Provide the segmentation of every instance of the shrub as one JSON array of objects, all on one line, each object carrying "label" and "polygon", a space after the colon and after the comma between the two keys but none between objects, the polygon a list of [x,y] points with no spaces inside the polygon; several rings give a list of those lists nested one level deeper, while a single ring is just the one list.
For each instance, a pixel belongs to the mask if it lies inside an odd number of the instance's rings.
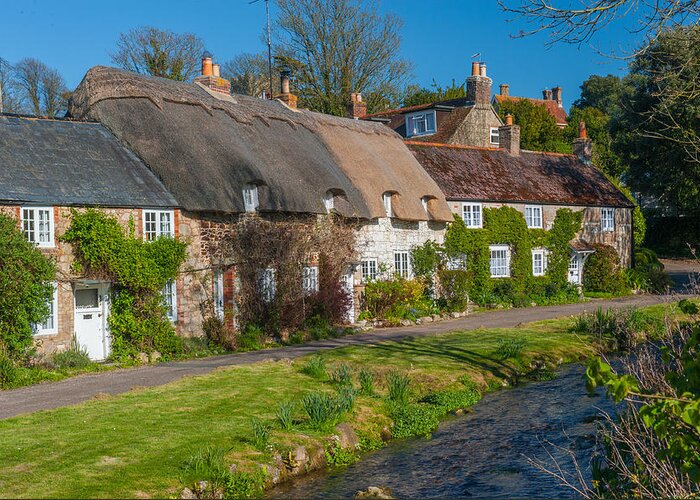
[{"label": "shrub", "polygon": [[238,351],[251,351],[263,349],[266,336],[263,330],[259,327],[249,323],[240,333],[238,337]]},{"label": "shrub", "polygon": [[254,447],[260,451],[264,451],[269,444],[270,436],[270,426],[258,418],[255,417],[251,419],[251,441]]},{"label": "shrub", "polygon": [[372,372],[368,370],[363,368],[359,373],[360,394],[367,396],[373,396],[375,391],[374,390],[374,376]]},{"label": "shrub", "polygon": [[238,344],[235,331],[227,327],[222,319],[214,316],[210,316],[203,321],[203,329],[205,336],[210,343],[214,345],[222,348],[228,351],[236,351]]},{"label": "shrub", "polygon": [[325,454],[328,465],[335,466],[342,466],[351,464],[356,462],[358,458],[354,450],[347,449],[343,449],[340,444],[339,440],[334,440],[325,447]]},{"label": "shrub", "polygon": [[465,409],[470,407],[477,403],[481,398],[480,394],[474,387],[465,387],[467,388],[447,390],[432,393],[424,397],[421,401],[438,407],[442,413],[446,413],[460,409]]},{"label": "shrub", "polygon": [[320,356],[312,356],[308,361],[301,369],[302,373],[306,374],[314,378],[321,380],[326,378],[326,364],[325,359]]},{"label": "shrub", "polygon": [[695,315],[699,313],[700,309],[697,304],[687,299],[682,299],[678,304],[680,309],[684,314],[691,315]]},{"label": "shrub", "polygon": [[656,253],[649,249],[643,248],[637,248],[634,253],[635,259],[635,267],[627,271],[627,277],[629,285],[637,289],[657,293],[665,293],[673,284],[672,280],[657,257]]},{"label": "shrub", "polygon": [[295,403],[292,401],[287,401],[283,402],[279,402],[278,407],[275,413],[276,419],[279,424],[281,429],[288,431],[292,430],[293,426],[293,417],[296,407]]},{"label": "shrub", "polygon": [[0,349],[0,389],[6,389],[12,387],[18,376],[18,372],[15,363],[3,349]]},{"label": "shrub", "polygon": [[584,265],[583,278],[583,283],[585,291],[598,292],[605,292],[615,294],[623,294],[626,290],[626,286],[624,277],[621,269],[619,256],[616,250],[611,246],[599,244],[594,244],[595,252],[589,256]]},{"label": "shrub", "polygon": [[310,425],[316,429],[322,430],[327,429],[335,425],[338,421],[341,415],[336,398],[326,393],[315,392],[306,395],[302,401],[303,407],[309,418]]},{"label": "shrub", "polygon": [[600,307],[593,313],[583,313],[574,320],[571,328],[572,332],[591,334],[608,349],[625,352],[630,350],[643,338],[657,335],[663,327],[660,321],[634,308],[616,310],[612,309],[604,310]]},{"label": "shrub", "polygon": [[409,385],[410,387],[410,379],[406,374],[402,374],[396,371],[392,371],[387,375],[388,395],[389,400],[396,403],[404,405],[408,403],[410,393]]},{"label": "shrub", "polygon": [[516,358],[521,354],[527,343],[525,339],[521,337],[511,337],[500,340],[496,352],[499,359],[504,360]]},{"label": "shrub", "polygon": [[439,409],[433,405],[422,403],[416,404],[407,404],[395,405],[390,413],[394,424],[392,430],[392,437],[400,439],[415,436],[429,436],[438,426],[439,422],[438,417]]},{"label": "shrub", "polygon": [[469,274],[464,270],[440,270],[438,274],[438,279],[440,284],[439,293],[439,298],[447,310],[452,311],[463,311],[467,306],[469,302]]},{"label": "shrub", "polygon": [[92,362],[89,358],[86,350],[82,349],[75,343],[70,347],[72,348],[62,352],[54,353],[51,357],[51,361],[58,370],[64,371],[72,369],[78,369],[85,368],[91,365]]},{"label": "shrub", "polygon": [[381,318],[389,320],[415,319],[430,313],[430,303],[424,298],[425,286],[421,280],[409,280],[400,276],[396,276],[391,279],[372,281],[365,286],[365,307],[370,318]]},{"label": "shrub", "polygon": [[260,468],[254,472],[237,471],[229,474],[227,478],[224,493],[224,498],[257,498],[262,496],[265,484],[266,474],[264,469]]},{"label": "shrub", "polygon": [[352,369],[346,364],[339,364],[330,374],[330,379],[332,383],[341,386],[352,386]]},{"label": "shrub", "polygon": [[0,214],[0,350],[5,350],[5,355],[17,360],[26,360],[31,353],[33,346],[33,325],[41,323],[49,313],[47,304],[53,294],[52,282],[55,278],[55,266],[52,260],[43,255],[36,245],[28,241],[18,226],[17,220]]}]

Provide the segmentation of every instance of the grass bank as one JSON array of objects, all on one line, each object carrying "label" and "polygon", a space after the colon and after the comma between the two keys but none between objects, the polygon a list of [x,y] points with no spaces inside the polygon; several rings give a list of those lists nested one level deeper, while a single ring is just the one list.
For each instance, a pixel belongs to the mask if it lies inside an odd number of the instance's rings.
[{"label": "grass bank", "polygon": [[[357,394],[349,411],[344,411],[340,420],[349,423],[360,437],[364,448],[380,445],[380,436],[391,428],[398,404],[388,400],[388,394],[397,388],[389,382],[394,377],[408,376],[410,405],[425,408],[432,402],[416,403],[427,395],[442,395],[440,411],[465,402],[464,394],[478,387],[482,392],[495,389],[530,372],[532,368],[578,360],[592,353],[591,338],[570,333],[571,318],[531,323],[512,329],[493,329],[450,333],[436,337],[343,348],[324,352],[321,357],[325,370],[316,377],[304,372],[311,359],[261,363],[229,368],[155,388],[136,390],[118,396],[101,398],[72,407],[47,411],[0,421],[0,489],[6,497],[152,497],[175,496],[199,474],[209,474],[220,465],[210,458],[220,452],[227,471],[217,471],[230,477],[228,465],[236,464],[237,491],[250,491],[259,476],[240,473],[259,471],[259,464],[274,464],[275,458],[290,469],[300,468],[293,453],[302,444],[308,451],[329,449],[329,439],[337,419],[314,426],[304,410],[304,398],[311,394],[326,394],[330,398],[341,392],[326,374],[330,373],[342,378],[341,364],[350,368],[353,387],[360,388],[359,371],[371,374],[374,395]],[[291,412],[291,429],[283,430],[275,415],[280,402],[295,402]],[[420,411],[408,416],[408,426],[430,416]],[[334,458],[336,462],[350,461],[353,456],[339,453]],[[190,463],[189,474],[182,467],[194,455],[200,459]],[[663,315],[663,306],[648,308],[654,314]]]}]

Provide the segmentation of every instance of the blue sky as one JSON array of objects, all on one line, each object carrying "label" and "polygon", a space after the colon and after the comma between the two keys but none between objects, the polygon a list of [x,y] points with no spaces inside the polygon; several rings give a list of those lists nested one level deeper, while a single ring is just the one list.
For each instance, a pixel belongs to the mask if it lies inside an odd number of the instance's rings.
[{"label": "blue sky", "polygon": [[[256,52],[265,49],[261,37],[265,20],[263,1],[250,5],[247,0],[227,0],[216,2],[197,0],[2,0],[3,21],[0,36],[0,56],[12,63],[24,57],[35,57],[60,71],[72,89],[91,66],[110,63],[109,55],[120,33],[136,26],[149,25],[181,32],[193,32],[202,38],[219,63],[241,52]],[[454,79],[460,82],[468,76],[471,55],[480,51],[497,90],[499,83],[510,83],[511,95],[539,97],[543,88],[562,85],[566,108],[578,97],[580,83],[592,74],[624,74],[627,63],[598,56],[594,47],[562,45],[546,49],[544,34],[515,40],[510,35],[526,27],[520,22],[507,22],[508,16],[499,9],[496,0],[379,0],[380,10],[398,15],[404,20],[402,56],[414,63],[414,82],[428,86],[434,78],[439,84],[448,84]],[[628,46],[632,37],[621,26],[605,30],[595,41],[595,46],[607,50]]]}]

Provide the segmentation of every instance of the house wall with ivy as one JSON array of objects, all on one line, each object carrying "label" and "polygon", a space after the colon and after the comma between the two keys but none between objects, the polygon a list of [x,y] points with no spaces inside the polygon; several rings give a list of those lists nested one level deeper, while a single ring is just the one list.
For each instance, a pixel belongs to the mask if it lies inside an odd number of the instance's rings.
[{"label": "house wall with ivy", "polygon": [[[558,209],[567,208],[575,212],[583,211],[583,222],[581,230],[575,237],[591,244],[606,244],[616,249],[620,257],[621,265],[628,268],[632,265],[633,238],[632,209],[624,208],[615,208],[614,214],[615,220],[613,231],[603,231],[601,225],[602,207],[589,207],[570,205],[542,205],[535,202],[531,203],[506,203],[482,202],[482,208],[499,208],[503,206],[508,206],[516,209],[524,215],[526,206],[542,206],[542,223],[544,230],[550,230]],[[454,214],[462,217],[462,204],[468,201],[447,200],[449,205]]]}]

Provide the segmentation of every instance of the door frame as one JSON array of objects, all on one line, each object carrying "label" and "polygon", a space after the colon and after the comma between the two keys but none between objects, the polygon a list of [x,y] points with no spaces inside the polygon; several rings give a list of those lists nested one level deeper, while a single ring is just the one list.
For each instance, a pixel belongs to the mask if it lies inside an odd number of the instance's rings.
[{"label": "door frame", "polygon": [[[109,315],[111,305],[110,294],[111,282],[92,280],[82,280],[73,283],[73,303],[74,325],[74,335],[77,343],[78,335],[78,328],[79,315],[86,313],[86,311],[97,313],[101,320],[102,340],[102,353],[101,357],[90,358],[96,361],[104,361],[111,353],[111,336],[107,319]],[[76,302],[76,290],[96,289],[98,297],[98,308],[78,309]]]}]

